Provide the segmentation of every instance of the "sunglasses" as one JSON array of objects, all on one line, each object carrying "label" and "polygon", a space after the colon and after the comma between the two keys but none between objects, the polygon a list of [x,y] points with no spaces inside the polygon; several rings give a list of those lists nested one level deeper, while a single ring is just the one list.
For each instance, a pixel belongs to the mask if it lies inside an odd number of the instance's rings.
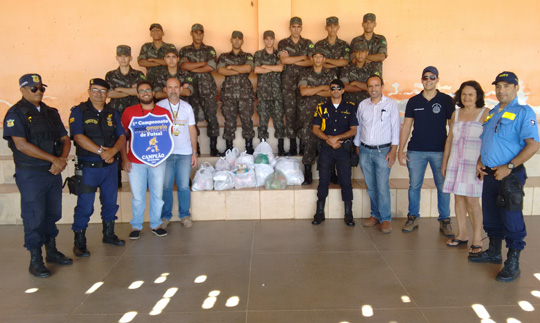
[{"label": "sunglasses", "polygon": [[338,90],[338,91],[342,89],[342,88],[338,86],[339,87],[331,87],[331,91],[333,91]]},{"label": "sunglasses", "polygon": [[38,90],[42,93],[44,93],[46,90],[46,88],[42,86],[34,86],[30,88],[30,90],[32,93],[36,93]]},{"label": "sunglasses", "polygon": [[437,76],[433,75],[429,75],[431,76],[424,76],[423,75],[422,80],[427,80],[429,79],[433,81],[434,80],[436,80]]},{"label": "sunglasses", "polygon": [[147,89],[143,90],[139,90],[138,93],[142,94],[146,93],[150,93],[154,90],[150,89]]}]

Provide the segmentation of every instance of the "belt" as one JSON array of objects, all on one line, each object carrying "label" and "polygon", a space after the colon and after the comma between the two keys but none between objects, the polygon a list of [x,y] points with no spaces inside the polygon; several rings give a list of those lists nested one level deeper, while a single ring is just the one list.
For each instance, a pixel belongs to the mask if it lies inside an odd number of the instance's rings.
[{"label": "belt", "polygon": [[[495,173],[496,169],[492,169],[492,168],[486,166],[484,171],[489,175],[493,176]],[[520,165],[511,170],[511,173],[515,173],[521,171],[524,167],[523,163],[522,165]]]},{"label": "belt", "polygon": [[106,167],[110,165],[112,165],[104,162],[94,162],[82,161],[78,161],[78,163],[81,167],[98,168]]},{"label": "belt", "polygon": [[377,145],[373,146],[367,145],[363,143],[360,143],[360,145],[369,149],[376,149],[378,150],[382,148],[390,147],[391,145],[391,143],[389,143],[381,145]]},{"label": "belt", "polygon": [[27,170],[29,170],[41,172],[47,172],[50,170],[51,166],[38,165],[24,164],[19,163],[15,163],[15,165],[16,169]]}]

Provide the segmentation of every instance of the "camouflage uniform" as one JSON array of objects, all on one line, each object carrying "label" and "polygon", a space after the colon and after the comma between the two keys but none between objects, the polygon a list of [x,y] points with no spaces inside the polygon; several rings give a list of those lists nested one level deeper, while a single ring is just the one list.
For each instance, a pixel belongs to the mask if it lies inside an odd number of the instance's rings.
[{"label": "camouflage uniform", "polygon": [[[284,65],[284,69],[282,73],[282,88],[286,125],[286,136],[289,138],[296,138],[298,127],[299,129],[299,103],[300,95],[298,91],[298,84],[302,72],[311,68],[292,65]],[[278,44],[278,51],[286,50],[289,54],[290,57],[299,56],[309,56],[314,47],[313,41],[301,37],[296,45],[289,36],[288,38],[281,40]]]},{"label": "camouflage uniform", "polygon": [[[267,139],[269,137],[268,128],[268,124],[270,117],[272,118],[275,132],[274,135],[277,139],[285,138],[285,132],[283,104],[281,85],[281,73],[274,72],[263,74],[257,74],[257,88],[256,93],[258,101],[257,106],[257,110],[259,117],[258,137]],[[254,56],[254,66],[269,65],[277,65],[281,63],[276,49],[273,54],[268,54],[265,48],[256,52]]]},{"label": "camouflage uniform", "polygon": [[[325,51],[327,59],[344,59],[349,60],[351,51],[348,43],[338,38],[334,44],[330,44],[327,37],[324,39],[319,41],[314,45],[321,48]],[[337,76],[339,77],[341,72],[342,68],[335,68]]]},{"label": "camouflage uniform", "polygon": [[[173,77],[179,80],[182,87],[186,82],[188,85],[188,89],[193,93],[194,89],[193,85],[193,81],[188,72],[182,70],[178,68],[177,73],[174,75],[170,74],[167,66],[159,66],[156,73],[155,79],[149,81],[153,84],[153,88],[154,92],[159,92],[163,91],[166,86],[166,83],[169,78]],[[183,100],[187,101],[187,97],[182,97]]]},{"label": "camouflage uniform", "polygon": [[[372,38],[368,41],[363,34],[356,37],[351,41],[351,48],[354,48],[356,43],[364,41],[368,45],[369,53],[370,55],[375,54],[384,53],[388,57],[387,48],[387,44],[386,39],[383,35],[373,34]],[[382,75],[382,62],[371,62],[375,65],[375,69]],[[351,58],[352,60],[352,55]]]},{"label": "camouflage uniform", "polygon": [[[303,141],[304,147],[304,153],[302,163],[312,165],[315,161],[317,146],[317,138],[312,131],[312,123],[314,114],[319,103],[326,102],[327,98],[319,95],[314,95],[312,96],[303,96],[301,100],[299,118],[301,128],[298,134]],[[329,85],[332,80],[337,78],[336,73],[333,69],[329,69],[323,68],[320,73],[315,72],[313,68],[308,69],[310,70],[304,72],[300,79],[298,86],[302,85],[306,85],[310,87],[315,87],[323,85]]]},{"label": "camouflage uniform", "polygon": [[[170,48],[175,46],[174,45],[163,42],[160,48],[158,49],[154,46],[153,42],[149,42],[144,44],[141,48],[139,56],[138,55],[137,60],[153,58],[162,59],[164,58],[166,49]],[[146,75],[148,79],[155,79],[155,75],[157,72],[159,66],[154,67],[148,67]]]},{"label": "camouflage uniform", "polygon": [[[249,73],[245,73],[231,76],[226,76],[221,88],[221,101],[223,102],[222,109],[225,120],[225,128],[223,138],[226,140],[234,140],[237,126],[237,115],[240,115],[242,126],[242,137],[245,139],[252,139],[255,135],[252,118],[254,111],[253,103],[254,99],[253,85],[249,79]],[[217,68],[225,67],[229,65],[250,65],[253,69],[253,56],[249,53],[241,51],[236,56],[233,51],[219,55]]]},{"label": "camouflage uniform", "polygon": [[[110,85],[113,90],[116,88],[132,88],[132,86],[137,84],[138,81],[146,79],[143,73],[130,67],[129,71],[127,75],[123,75],[120,70],[120,68],[108,72],[105,77],[106,80]],[[136,95],[134,96],[127,96],[123,98],[110,99],[109,106],[118,111],[121,115],[126,108],[130,106],[140,103]]]},{"label": "camouflage uniform", "polygon": [[[373,63],[365,63],[363,67],[359,67],[355,64],[351,64],[344,67],[341,73],[340,80],[346,84],[355,81],[361,82],[365,83],[370,76],[374,74],[378,74],[378,71],[376,69],[377,64]],[[360,102],[369,97],[368,91],[360,91],[358,92],[348,92],[344,93],[344,99],[345,101],[354,103],[357,109]]]},{"label": "camouflage uniform", "polygon": [[[188,72],[193,82],[193,90],[191,96],[189,96],[188,101],[193,108],[196,121],[200,120],[199,116],[201,108],[204,114],[204,119],[208,122],[207,133],[208,137],[215,137],[219,136],[219,125],[217,117],[217,88],[216,83],[211,73],[198,73]],[[202,44],[198,50],[192,45],[182,47],[179,53],[180,58],[179,65],[186,61],[193,62],[205,62],[217,71],[216,60],[216,53],[213,47]]]}]

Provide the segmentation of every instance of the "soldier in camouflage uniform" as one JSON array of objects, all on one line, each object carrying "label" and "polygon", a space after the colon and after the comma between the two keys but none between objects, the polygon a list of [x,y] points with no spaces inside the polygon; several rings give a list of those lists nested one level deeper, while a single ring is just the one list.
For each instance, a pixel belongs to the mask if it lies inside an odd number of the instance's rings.
[{"label": "soldier in camouflage uniform", "polygon": [[343,68],[340,79],[345,85],[345,93],[344,97],[346,101],[354,103],[355,107],[357,108],[360,102],[369,97],[367,90],[367,79],[374,74],[380,75],[376,68],[377,63],[371,63],[365,62],[369,52],[368,45],[363,42],[357,42],[355,45],[353,54],[355,58],[355,62]]},{"label": "soldier in camouflage uniform", "polygon": [[281,62],[284,66],[282,74],[282,88],[286,125],[286,135],[290,140],[290,149],[287,155],[296,155],[297,151],[297,145],[296,138],[299,125],[299,104],[300,96],[298,92],[298,84],[300,76],[306,69],[312,65],[309,55],[314,47],[313,41],[301,37],[302,25],[302,19],[298,17],[294,17],[290,19],[290,28],[291,35],[287,38],[281,40],[278,44],[278,49]]},{"label": "soldier in camouflage uniform", "polygon": [[348,43],[338,38],[337,33],[340,28],[339,20],[336,16],[326,18],[326,26],[325,28],[328,34],[327,38],[324,39],[317,42],[315,46],[323,48],[328,54],[324,67],[330,69],[335,69],[338,78],[343,67],[349,64],[350,49]]},{"label": "soldier in camouflage uniform", "polygon": [[253,57],[250,53],[246,53],[242,51],[241,47],[243,43],[243,33],[239,31],[233,31],[231,38],[232,49],[230,52],[221,54],[218,60],[217,70],[219,74],[224,75],[225,79],[221,88],[221,101],[223,102],[222,109],[225,120],[224,138],[226,142],[227,149],[232,149],[237,125],[237,115],[239,115],[242,123],[242,136],[245,140],[246,144],[246,151],[250,154],[254,153],[253,142],[254,133],[252,117],[254,110],[253,104],[254,100],[254,95],[252,83],[249,79],[249,75],[253,68]]},{"label": "soldier in camouflage uniform", "polygon": [[386,39],[383,35],[379,35],[374,33],[374,29],[377,25],[376,20],[376,16],[372,13],[364,14],[362,26],[364,30],[364,34],[356,37],[351,41],[351,48],[354,48],[357,42],[365,42],[367,45],[369,50],[369,54],[366,59],[367,62],[374,62],[376,66],[375,67],[382,77],[382,63],[388,55],[387,50],[387,44]]},{"label": "soldier in camouflage uniform", "polygon": [[168,97],[165,91],[166,83],[169,78],[175,78],[179,80],[181,85],[180,95],[182,99],[189,97],[193,91],[193,82],[188,72],[181,70],[178,65],[179,60],[178,53],[173,44],[167,50],[164,58],[168,66],[159,66],[154,80],[149,80],[153,85],[153,89],[156,99],[163,99]]},{"label": "soldier in camouflage uniform", "polygon": [[154,42],[149,42],[144,44],[141,48],[140,53],[137,59],[139,66],[147,68],[146,76],[150,79],[155,79],[155,75],[157,72],[157,67],[162,66],[166,66],[166,63],[164,59],[165,54],[165,50],[171,46],[171,44],[166,43],[162,40],[164,33],[163,29],[161,25],[157,23],[153,23],[150,27],[150,35]]},{"label": "soldier in camouflage uniform", "polygon": [[283,68],[278,55],[278,51],[274,48],[275,36],[274,31],[268,30],[263,33],[265,48],[256,52],[254,56],[254,73],[257,74],[257,88],[256,93],[258,101],[257,106],[257,110],[259,117],[258,137],[262,140],[269,138],[268,127],[269,118],[272,117],[275,132],[274,135],[278,140],[278,156],[285,156],[284,147],[285,128],[284,123],[283,101],[281,90],[281,74]]},{"label": "soldier in camouflage uniform", "polygon": [[311,166],[315,161],[317,149],[317,139],[312,130],[312,121],[317,105],[322,102],[326,102],[327,98],[330,97],[330,89],[329,85],[333,79],[337,79],[335,70],[324,68],[326,52],[322,47],[315,47],[311,57],[313,63],[313,67],[303,73],[298,84],[299,89],[302,97],[299,117],[301,124],[301,128],[299,132],[299,137],[303,140],[304,146],[304,153],[302,161],[305,168],[305,179],[302,185],[309,185],[312,181],[312,173]]},{"label": "soldier in camouflage uniform", "polygon": [[216,53],[213,47],[203,44],[204,34],[204,27],[200,24],[194,24],[191,29],[191,33],[193,44],[180,48],[180,68],[185,71],[188,71],[193,81],[193,86],[194,90],[188,100],[194,110],[196,121],[200,120],[199,115],[201,109],[204,114],[204,118],[208,123],[207,130],[207,134],[210,138],[210,152],[212,156],[217,156],[221,155],[217,148],[217,138],[219,135],[219,125],[217,117],[217,88],[216,83],[211,73],[217,70],[216,63]]}]

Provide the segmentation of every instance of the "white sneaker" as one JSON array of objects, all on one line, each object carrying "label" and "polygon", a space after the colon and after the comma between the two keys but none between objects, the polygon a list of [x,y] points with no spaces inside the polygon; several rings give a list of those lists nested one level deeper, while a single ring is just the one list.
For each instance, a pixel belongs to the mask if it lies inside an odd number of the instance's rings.
[{"label": "white sneaker", "polygon": [[184,227],[189,228],[191,228],[193,224],[191,220],[191,217],[185,217],[181,219],[181,223]]},{"label": "white sneaker", "polygon": [[170,222],[170,220],[166,219],[162,219],[161,229],[162,227],[162,229],[166,229],[167,227]]}]

